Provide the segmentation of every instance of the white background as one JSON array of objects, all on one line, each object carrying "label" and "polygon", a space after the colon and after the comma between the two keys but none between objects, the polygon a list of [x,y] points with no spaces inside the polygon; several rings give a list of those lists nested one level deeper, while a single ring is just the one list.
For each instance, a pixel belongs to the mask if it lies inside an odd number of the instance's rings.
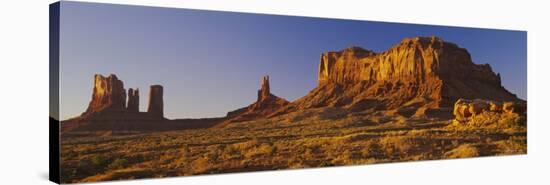
[{"label": "white background", "polygon": [[[379,0],[374,1],[328,0],[321,2],[317,0],[306,1],[300,0],[191,0],[92,0],[98,2],[161,6],[292,15],[415,23],[522,30],[528,30],[528,155],[451,160],[400,163],[362,166],[268,172],[261,172],[130,181],[118,181],[113,184],[278,184],[402,184],[549,184],[550,132],[548,108],[550,61],[547,55],[550,51],[549,28],[549,7],[543,0],[531,2],[523,1],[505,1],[457,0],[445,2],[441,0],[405,0],[401,1]],[[47,0],[5,0],[0,7],[0,88],[0,184],[52,184],[48,180],[48,4],[54,2]]]}]

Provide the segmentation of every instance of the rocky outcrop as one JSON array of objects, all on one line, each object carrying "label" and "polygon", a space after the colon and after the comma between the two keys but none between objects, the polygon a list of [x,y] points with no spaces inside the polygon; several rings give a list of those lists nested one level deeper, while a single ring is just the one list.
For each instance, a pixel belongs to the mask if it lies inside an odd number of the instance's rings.
[{"label": "rocky outcrop", "polygon": [[123,83],[122,81],[118,79],[116,75],[112,74],[107,77],[97,74],[94,77],[94,82],[93,86],[92,99],[89,104],[87,110],[81,115],[88,115],[99,112],[110,111],[124,111],[126,108],[126,95]]},{"label": "rocky outcrop", "polygon": [[456,129],[477,129],[481,128],[492,129],[504,129],[509,128],[522,129],[526,129],[527,120],[526,113],[527,105],[525,101],[517,101],[503,102],[478,99],[473,100],[459,99],[454,106],[453,112],[454,118],[448,127]]},{"label": "rocky outcrop", "polygon": [[[133,90],[135,89],[130,88],[127,95],[124,88],[123,82],[114,75],[112,74],[107,77],[97,74],[94,76],[94,85],[92,99],[86,111],[82,114],[84,117],[88,117],[94,113],[110,113],[115,112],[119,113],[128,112],[139,112],[139,89]],[[150,91],[148,113],[157,117],[163,117],[163,87],[159,85],[152,85]]]},{"label": "rocky outcrop", "polygon": [[318,86],[305,96],[294,102],[289,106],[279,111],[276,115],[302,109],[331,106],[344,107],[354,111],[373,109],[388,110],[402,107],[411,106],[418,109],[416,115],[423,115],[430,109],[438,109],[443,108],[452,109],[453,103],[460,98],[474,99],[478,98],[482,99],[504,101],[514,101],[518,99],[515,95],[507,91],[501,84],[500,75],[494,73],[488,64],[474,64],[467,50],[437,37],[418,37],[410,39],[406,38],[385,52],[379,53],[357,47],[352,47],[336,52],[328,52],[321,55],[318,71]]},{"label": "rocky outcrop", "polygon": [[502,105],[502,111],[505,112],[510,113],[525,114],[527,110],[527,105],[525,102],[519,101],[521,102],[504,102]]},{"label": "rocky outcrop", "polygon": [[454,103],[453,115],[455,116],[455,120],[462,121],[466,121],[473,117],[487,112],[502,113],[514,114],[518,114],[522,115],[526,113],[527,106],[525,102],[521,101],[511,102],[502,102],[483,100],[479,99],[471,100],[464,99],[460,99]]},{"label": "rocky outcrop", "polygon": [[225,124],[226,123],[244,121],[256,119],[261,118],[265,118],[290,103],[286,100],[282,98],[273,95],[270,91],[269,76],[264,76],[261,80],[261,86],[259,90],[258,89],[258,94],[257,101],[250,105],[227,113]]},{"label": "rocky outcrop", "polygon": [[256,102],[252,104],[248,107],[248,112],[252,114],[254,114],[258,116],[266,116],[274,112],[289,103],[288,101],[284,99],[274,95],[270,92],[269,80],[269,76],[264,76],[262,79],[261,83],[261,87],[258,91],[258,97]]},{"label": "rocky outcrop", "polygon": [[133,90],[135,89],[129,88],[128,93],[128,99],[127,106],[127,110],[133,112],[139,112],[139,89]]},{"label": "rocky outcrop", "polygon": [[77,117],[62,121],[61,132],[78,131],[120,130],[149,130],[156,126],[153,123],[165,122],[166,120],[163,116],[163,90],[162,86],[158,85],[151,86],[148,112],[139,112],[139,89],[135,89],[130,88],[126,94],[123,83],[117,76],[112,74],[107,77],[97,74],[94,77],[94,85],[92,94],[92,98],[86,111]]},{"label": "rocky outcrop", "polygon": [[163,117],[164,113],[163,108],[163,87],[160,85],[154,85],[150,86],[149,100],[149,104],[147,112],[151,114],[156,116]]}]

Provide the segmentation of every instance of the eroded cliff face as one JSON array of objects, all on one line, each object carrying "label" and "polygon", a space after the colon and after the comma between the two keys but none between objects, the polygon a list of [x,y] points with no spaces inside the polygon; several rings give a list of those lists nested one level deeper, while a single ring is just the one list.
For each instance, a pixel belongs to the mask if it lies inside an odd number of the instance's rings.
[{"label": "eroded cliff face", "polygon": [[126,108],[126,93],[124,87],[123,82],[117,78],[117,76],[112,74],[107,77],[101,75],[97,74],[94,77],[94,83],[93,87],[92,98],[87,109],[82,115],[87,115],[92,114],[96,112],[109,111],[124,111]]},{"label": "eroded cliff face", "polygon": [[437,37],[418,37],[404,39],[399,43],[383,53],[377,53],[357,47],[352,47],[336,52],[322,53],[318,71],[318,86],[305,96],[297,100],[280,112],[289,112],[294,110],[330,106],[337,106],[346,107],[352,110],[363,110],[371,108],[378,109],[392,109],[407,106],[415,106],[420,109],[419,115],[428,109],[447,107],[452,107],[454,102],[460,98],[474,99],[478,98],[490,100],[509,101],[517,100],[516,96],[502,87],[499,73],[495,74],[488,64],[474,64],[467,50],[459,47],[455,44],[444,41]]}]

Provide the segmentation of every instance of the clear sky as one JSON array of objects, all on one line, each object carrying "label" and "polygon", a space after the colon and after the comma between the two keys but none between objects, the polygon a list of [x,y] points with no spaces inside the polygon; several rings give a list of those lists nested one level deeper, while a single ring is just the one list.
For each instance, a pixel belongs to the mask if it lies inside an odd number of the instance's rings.
[{"label": "clear sky", "polygon": [[427,36],[435,35],[469,50],[475,63],[489,63],[495,72],[501,73],[503,86],[525,100],[527,92],[527,32],[391,23],[253,14],[135,6],[69,2],[61,2],[60,70],[61,76],[60,87],[60,116],[62,120],[76,116],[85,111],[91,96],[94,74],[116,74],[124,83],[126,89],[139,87],[140,91],[140,111],[146,111],[149,86],[153,84],[164,85],[165,116],[169,118],[192,118],[224,116],[226,112],[248,105],[256,100],[261,76],[270,75],[271,92],[288,100],[294,100],[305,95],[316,86],[318,64],[321,53],[340,50],[353,45],[381,52],[400,42],[404,37]]}]

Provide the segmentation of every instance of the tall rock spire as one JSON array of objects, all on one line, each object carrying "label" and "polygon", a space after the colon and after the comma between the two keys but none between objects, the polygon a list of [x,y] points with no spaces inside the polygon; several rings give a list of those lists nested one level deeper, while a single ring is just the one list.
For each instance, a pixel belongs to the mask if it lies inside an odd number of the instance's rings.
[{"label": "tall rock spire", "polygon": [[269,76],[267,74],[265,77],[264,75],[262,79],[261,80],[261,86],[259,91],[258,89],[258,100],[256,101],[261,101],[266,99],[270,96],[271,92],[270,94]]},{"label": "tall rock spire", "polygon": [[133,112],[139,112],[139,89],[135,89],[129,88],[128,93],[128,99],[127,106],[127,110]]},{"label": "tall rock spire", "polygon": [[270,115],[290,103],[286,100],[282,98],[273,95],[270,91],[269,76],[266,75],[261,78],[261,85],[258,91],[258,97],[257,101],[253,103],[246,107],[241,108],[233,111],[228,112],[226,118],[228,118],[222,126],[232,122],[244,121],[259,118],[264,118]]},{"label": "tall rock spire", "polygon": [[152,85],[151,87],[150,85],[149,103],[147,112],[153,115],[163,117],[163,87],[160,85]]}]

